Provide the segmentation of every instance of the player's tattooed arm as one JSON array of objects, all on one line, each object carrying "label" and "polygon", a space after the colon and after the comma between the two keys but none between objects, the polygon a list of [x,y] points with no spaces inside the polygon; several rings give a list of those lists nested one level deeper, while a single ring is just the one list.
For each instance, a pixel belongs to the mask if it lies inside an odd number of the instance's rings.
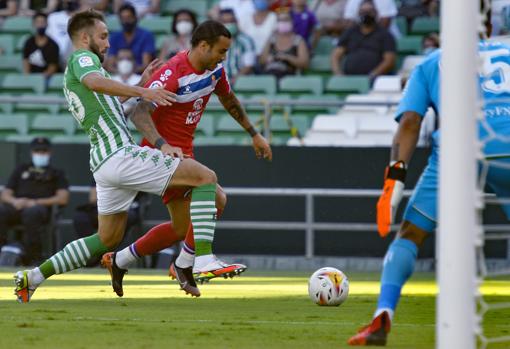
[{"label": "player's tattooed arm", "polygon": [[391,152],[391,161],[404,161],[407,165],[410,161],[419,139],[422,118],[417,112],[405,112],[400,120],[398,128],[393,140]]},{"label": "player's tattooed arm", "polygon": [[144,100],[140,100],[135,107],[132,113],[131,112],[130,118],[133,123],[140,132],[151,144],[155,145],[157,140],[162,138],[157,130],[155,125],[152,119],[151,115],[155,108],[155,106],[150,102]]},{"label": "player's tattooed arm", "polygon": [[258,134],[258,133],[253,126],[250,121],[247,115],[245,110],[233,92],[230,92],[228,95],[218,96],[219,100],[226,110],[252,137]]}]

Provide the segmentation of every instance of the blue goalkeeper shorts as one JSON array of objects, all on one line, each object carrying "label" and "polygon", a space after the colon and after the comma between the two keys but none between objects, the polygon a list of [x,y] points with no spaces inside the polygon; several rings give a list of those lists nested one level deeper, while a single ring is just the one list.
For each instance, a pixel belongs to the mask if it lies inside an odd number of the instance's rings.
[{"label": "blue goalkeeper shorts", "polygon": [[[435,230],[437,223],[437,208],[438,204],[437,191],[439,180],[439,170],[438,166],[439,158],[438,147],[434,146],[428,160],[428,163],[421,176],[405,209],[403,220],[408,221],[427,232],[431,232]],[[510,198],[510,158],[503,158],[488,162],[489,166],[486,182],[486,187],[490,188],[498,197],[505,198]],[[501,154],[501,147],[496,144],[493,145],[489,144],[484,148],[485,154]],[[510,220],[510,205],[506,204],[501,206]],[[508,143],[503,146],[508,147]]]}]

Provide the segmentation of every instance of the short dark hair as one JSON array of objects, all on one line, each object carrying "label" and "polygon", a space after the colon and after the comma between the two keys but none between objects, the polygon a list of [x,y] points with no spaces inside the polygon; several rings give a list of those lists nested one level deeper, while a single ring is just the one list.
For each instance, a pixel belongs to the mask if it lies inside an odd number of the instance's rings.
[{"label": "short dark hair", "polygon": [[219,39],[222,36],[229,38],[233,37],[226,27],[221,23],[217,21],[213,20],[207,20],[199,25],[195,30],[192,35],[191,41],[192,47],[196,47],[201,41],[205,41],[209,46],[213,46]]},{"label": "short dark hair", "polygon": [[45,18],[47,21],[48,16],[47,14],[39,11],[37,12],[32,16],[32,20],[35,21],[36,18],[41,17]]},{"label": "short dark hair", "polygon": [[72,40],[76,34],[80,31],[84,29],[89,29],[95,25],[96,21],[100,21],[105,22],[104,16],[99,12],[93,9],[89,9],[77,13],[72,16],[68,22],[67,31]]},{"label": "short dark hair", "polygon": [[124,3],[119,9],[118,13],[120,16],[120,13],[126,10],[131,12],[133,15],[133,16],[137,17],[136,9],[132,5],[128,3]]},{"label": "short dark hair", "polygon": [[172,32],[177,35],[178,33],[176,27],[177,21],[177,17],[181,14],[186,14],[190,16],[193,26],[193,30],[197,27],[198,23],[197,20],[196,15],[193,11],[186,9],[180,9],[173,14],[173,19],[171,29]]},{"label": "short dark hair", "polygon": [[234,10],[231,8],[223,8],[222,10],[221,8],[219,12],[220,16],[226,14],[228,14],[234,16],[235,19],[236,18]]}]

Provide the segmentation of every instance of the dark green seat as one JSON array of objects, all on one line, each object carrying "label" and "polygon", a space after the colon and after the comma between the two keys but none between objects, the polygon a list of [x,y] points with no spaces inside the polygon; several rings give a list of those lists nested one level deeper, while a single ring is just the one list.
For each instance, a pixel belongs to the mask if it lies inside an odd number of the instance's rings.
[{"label": "dark green seat", "polygon": [[23,65],[22,60],[19,54],[11,54],[9,55],[1,55],[0,58],[0,74],[4,75],[11,74],[21,74],[23,71]]},{"label": "dark green seat", "polygon": [[[14,105],[14,112],[20,112],[27,113],[33,115],[41,113],[56,114],[59,112],[59,105],[54,103],[49,103],[27,102],[15,102]],[[41,95],[37,94],[23,94],[23,97],[29,99],[32,97],[41,99]],[[47,94],[43,96],[54,98],[61,97],[61,95],[55,94]]]},{"label": "dark green seat", "polygon": [[[250,137],[246,131],[229,115],[223,115],[218,122],[216,129],[216,136],[226,136],[233,137],[239,139],[249,139]],[[254,120],[250,119],[254,125]]]},{"label": "dark green seat", "polygon": [[247,96],[250,95],[264,93],[262,94],[273,95],[276,93],[277,87],[276,78],[271,75],[248,75],[244,76],[241,76],[236,79],[234,86],[234,91]]},{"label": "dark green seat", "polygon": [[147,17],[141,20],[139,24],[142,28],[146,29],[156,35],[159,34],[170,34],[171,32],[172,17],[157,17],[153,16],[151,17]]},{"label": "dark green seat", "polygon": [[63,82],[64,74],[62,73],[57,73],[53,75],[52,75],[49,81],[47,89],[47,92],[60,94],[63,95]]},{"label": "dark green seat", "polygon": [[407,55],[412,54],[420,54],[422,50],[422,37],[420,36],[403,36],[397,39],[397,53]]},{"label": "dark green seat", "polygon": [[51,136],[62,135],[73,135],[75,131],[76,125],[75,121],[71,118],[61,117],[49,114],[37,114],[33,119],[30,128],[30,134],[39,135]]},{"label": "dark green seat", "polygon": [[432,17],[426,16],[424,17],[418,17],[414,19],[411,28],[411,33],[414,35],[425,35],[434,32],[438,33],[440,30],[440,22],[439,17]]},{"label": "dark green seat", "polygon": [[4,137],[8,135],[18,134],[19,135],[26,135],[28,132],[28,116],[25,114],[0,114],[0,137]]},{"label": "dark green seat", "polygon": [[25,34],[29,34],[33,31],[32,22],[32,18],[23,16],[15,16],[11,17],[7,17],[4,22],[2,28],[2,33],[10,34],[14,34],[18,37]]},{"label": "dark green seat", "polygon": [[166,15],[172,14],[181,9],[187,9],[192,11],[199,17],[206,17],[207,15],[208,5],[207,0],[169,0],[166,4],[162,4],[162,8],[161,12]]},{"label": "dark green seat", "polygon": [[326,55],[324,54],[322,55],[316,55],[311,59],[309,68],[307,69],[306,73],[309,74],[316,74],[320,75],[331,74],[332,70],[331,65],[331,60],[330,55]]},{"label": "dark green seat", "polygon": [[315,46],[314,53],[317,55],[330,55],[332,51],[335,47],[332,37],[326,36],[322,36],[319,40],[316,47]]},{"label": "dark green seat", "polygon": [[[14,51],[14,36],[10,34],[1,34],[0,37],[0,48],[3,53],[1,54],[5,55],[9,55],[13,53]],[[2,56],[2,61],[4,57],[5,56]]]},{"label": "dark green seat", "polygon": [[323,93],[323,82],[321,76],[286,76],[279,80],[279,92],[285,93],[289,93],[293,95],[301,95],[305,94],[320,95]]},{"label": "dark green seat", "polygon": [[349,76],[333,76],[327,81],[325,91],[326,94],[332,94],[337,96],[344,97],[348,94],[355,93],[367,93],[370,89],[370,81],[368,76],[355,76],[353,75]]},{"label": "dark green seat", "polygon": [[2,88],[3,92],[14,94],[28,93],[43,94],[45,89],[45,77],[41,74],[18,74],[12,73],[5,76],[2,82]]},{"label": "dark green seat", "polygon": [[203,115],[202,116],[199,122],[195,131],[195,135],[198,136],[210,136],[208,137],[214,136],[215,130],[215,120],[213,116]]}]

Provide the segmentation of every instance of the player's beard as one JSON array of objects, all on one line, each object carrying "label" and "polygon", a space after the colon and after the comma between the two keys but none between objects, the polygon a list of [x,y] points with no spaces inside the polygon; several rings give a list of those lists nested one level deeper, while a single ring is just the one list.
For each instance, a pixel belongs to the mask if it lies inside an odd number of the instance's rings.
[{"label": "player's beard", "polygon": [[104,54],[100,52],[99,46],[97,45],[93,39],[94,38],[90,38],[90,42],[89,47],[92,52],[97,55],[101,63],[104,61]]}]

